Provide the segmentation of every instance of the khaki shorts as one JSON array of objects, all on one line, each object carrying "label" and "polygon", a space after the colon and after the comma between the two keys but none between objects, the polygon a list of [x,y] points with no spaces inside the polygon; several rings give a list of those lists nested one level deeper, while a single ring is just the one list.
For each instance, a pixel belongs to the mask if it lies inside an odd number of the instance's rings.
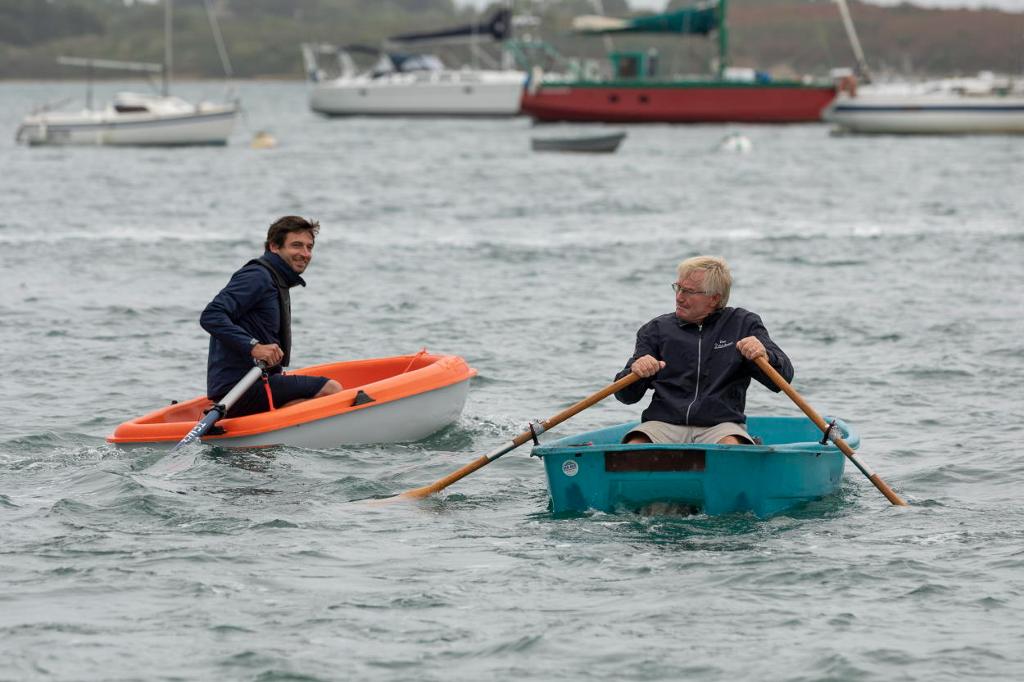
[{"label": "khaki shorts", "polygon": [[712,426],[689,426],[672,424],[658,421],[645,421],[627,433],[623,439],[626,443],[633,434],[643,433],[654,443],[672,443],[681,444],[704,443],[717,443],[722,439],[728,436],[734,436],[751,444],[754,443],[743,424],[727,422]]}]

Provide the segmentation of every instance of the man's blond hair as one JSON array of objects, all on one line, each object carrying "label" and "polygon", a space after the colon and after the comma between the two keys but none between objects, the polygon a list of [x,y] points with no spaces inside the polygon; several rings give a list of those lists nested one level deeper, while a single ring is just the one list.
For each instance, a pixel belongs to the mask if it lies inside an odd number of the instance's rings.
[{"label": "man's blond hair", "polygon": [[705,275],[703,282],[704,293],[711,294],[716,294],[720,296],[717,306],[719,309],[725,307],[729,298],[732,281],[731,274],[727,264],[723,258],[714,256],[695,256],[682,261],[677,268],[679,280],[685,279],[692,272],[703,271]]}]

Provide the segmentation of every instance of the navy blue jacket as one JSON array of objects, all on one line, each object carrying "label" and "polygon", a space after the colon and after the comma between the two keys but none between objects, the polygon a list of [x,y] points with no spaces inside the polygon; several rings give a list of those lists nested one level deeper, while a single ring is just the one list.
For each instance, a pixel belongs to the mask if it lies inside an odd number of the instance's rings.
[{"label": "navy blue jacket", "polygon": [[745,423],[745,396],[752,377],[776,393],[780,390],[753,362],[746,360],[736,348],[736,342],[748,336],[756,336],[765,347],[769,363],[788,381],[792,380],[793,368],[788,358],[772,340],[758,315],[744,309],[727,307],[710,314],[701,324],[685,323],[671,313],[654,318],[638,330],[635,350],[624,369],[615,376],[617,380],[629,374],[632,363],[642,356],[650,355],[667,365],[652,377],[641,379],[614,395],[625,404],[637,403],[649,388],[654,388],[654,395],[650,405],[642,414],[642,421],[656,420],[679,425],[710,426],[725,422]]},{"label": "navy blue jacket", "polygon": [[[262,344],[280,343],[281,313],[277,288],[269,271],[262,266],[250,262],[233,274],[228,283],[205,308],[200,317],[200,325],[211,335],[208,355],[207,396],[215,401],[219,400],[254,366],[251,352],[253,339]],[[287,286],[305,285],[304,280],[276,254],[268,251],[262,255],[281,274]],[[270,369],[270,373],[281,372],[281,367]]]}]

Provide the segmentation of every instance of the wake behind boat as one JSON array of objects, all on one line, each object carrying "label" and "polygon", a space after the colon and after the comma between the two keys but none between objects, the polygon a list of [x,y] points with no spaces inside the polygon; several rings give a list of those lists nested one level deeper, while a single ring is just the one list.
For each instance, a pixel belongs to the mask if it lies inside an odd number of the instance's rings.
[{"label": "wake behind boat", "polygon": [[[290,374],[324,376],[340,382],[344,388],[340,393],[313,399],[278,409],[236,418],[223,418],[201,440],[224,447],[260,447],[278,445],[312,448],[329,448],[344,444],[412,442],[426,437],[457,419],[467,397],[470,380],[477,372],[458,356],[428,354],[424,351],[417,354],[331,363],[294,370]],[[182,403],[175,403],[121,424],[106,440],[122,447],[172,447],[184,438],[213,404],[207,397],[198,397]]]},{"label": "wake behind boat", "polygon": [[[310,109],[328,116],[466,116],[489,117],[513,116],[519,113],[521,96],[526,78],[525,72],[508,69],[463,67],[455,69],[447,68],[437,55],[408,51],[426,43],[468,43],[478,58],[485,58],[478,45],[480,40],[503,41],[511,32],[510,12],[501,9],[487,22],[438,31],[392,36],[381,49],[356,45],[344,47],[309,44],[301,45],[305,67],[312,86],[309,97]],[[335,55],[338,63],[338,76],[328,79],[317,58],[324,55]],[[377,55],[377,62],[368,70],[359,73],[353,57],[356,53]]]},{"label": "wake behind boat", "polygon": [[[544,461],[553,513],[628,510],[639,510],[654,505],[674,505],[714,515],[749,511],[762,518],[834,493],[841,483],[845,462],[844,454],[833,442],[821,443],[821,431],[810,421],[797,417],[749,417],[747,427],[759,445],[679,444],[621,444],[624,435],[638,423],[624,424],[561,439],[534,447],[532,453]],[[835,420],[840,436],[854,449],[860,439],[846,423]]]}]

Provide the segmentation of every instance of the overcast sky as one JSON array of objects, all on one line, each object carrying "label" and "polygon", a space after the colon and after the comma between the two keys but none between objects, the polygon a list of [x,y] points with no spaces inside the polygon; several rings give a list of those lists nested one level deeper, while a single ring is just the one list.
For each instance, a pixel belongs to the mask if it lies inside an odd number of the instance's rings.
[{"label": "overcast sky", "polygon": [[[947,8],[977,8],[981,7],[994,8],[1017,12],[1024,12],[1024,0],[910,0],[910,4],[918,5],[924,7]],[[636,9],[658,11],[664,8],[667,4],[666,0],[629,0],[630,6]],[[456,4],[484,7],[491,4],[491,0],[455,0]],[[898,4],[903,0],[866,0],[872,4],[885,5],[893,5]]]}]

